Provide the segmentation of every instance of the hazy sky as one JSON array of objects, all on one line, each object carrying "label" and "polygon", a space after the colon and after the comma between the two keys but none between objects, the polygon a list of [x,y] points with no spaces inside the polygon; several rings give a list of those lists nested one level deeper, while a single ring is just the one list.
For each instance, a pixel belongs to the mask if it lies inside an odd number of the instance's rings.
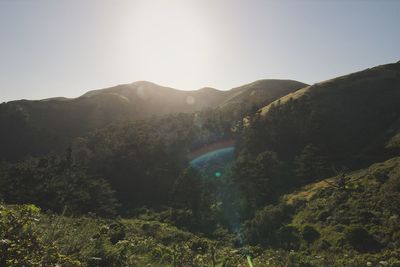
[{"label": "hazy sky", "polygon": [[95,0],[0,0],[0,102],[16,99],[37,99],[56,96],[76,97],[91,89],[96,89],[139,80],[148,80],[163,85],[185,90],[197,89],[206,86],[227,89],[259,79],[268,78],[294,79],[308,83],[312,83],[369,67],[400,60],[400,1],[330,1],[202,0],[145,0],[141,1]]}]

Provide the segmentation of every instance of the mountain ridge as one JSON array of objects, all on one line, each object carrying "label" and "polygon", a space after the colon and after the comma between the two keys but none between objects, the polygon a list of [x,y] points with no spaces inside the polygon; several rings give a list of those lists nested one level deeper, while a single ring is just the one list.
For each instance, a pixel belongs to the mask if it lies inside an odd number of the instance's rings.
[{"label": "mountain ridge", "polygon": [[[191,113],[209,109],[220,108],[226,110],[243,110],[253,106],[259,107],[283,96],[304,86],[304,83],[284,80],[264,80],[260,83],[255,83],[255,87],[249,84],[229,91],[221,91],[213,88],[207,87],[192,91],[184,91],[158,85],[150,82],[142,81],[119,85],[103,89],[91,90],[78,97],[69,99],[57,97],[40,100],[17,100],[0,104],[0,122],[4,127],[3,137],[4,143],[0,145],[0,149],[8,151],[12,154],[19,155],[18,148],[29,151],[36,150],[38,154],[46,153],[53,150],[59,151],[67,146],[75,138],[84,135],[90,131],[100,128],[112,123],[126,122],[177,113]],[[23,138],[15,138],[21,132],[25,133]],[[232,94],[236,94],[235,98],[229,99]],[[251,95],[253,91],[258,93]]]},{"label": "mountain ridge", "polygon": [[397,142],[400,131],[400,63],[391,63],[378,66],[328,80],[305,87],[276,100],[258,110],[262,124],[265,147],[271,148],[287,160],[294,160],[309,144],[317,148],[333,162],[346,158],[347,166],[363,167],[372,162],[381,161],[391,157],[397,154],[398,146]]}]

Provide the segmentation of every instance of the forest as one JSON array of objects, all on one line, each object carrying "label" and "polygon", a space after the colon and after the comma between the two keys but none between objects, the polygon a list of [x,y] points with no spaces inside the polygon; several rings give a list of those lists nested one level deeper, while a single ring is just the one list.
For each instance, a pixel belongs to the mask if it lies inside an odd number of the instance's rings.
[{"label": "forest", "polygon": [[0,266],[211,266],[215,267],[242,266],[283,266],[287,267],[336,266],[400,266],[400,62],[379,66],[311,85],[293,81],[263,80],[241,87],[226,95],[207,89],[196,96],[213,99],[217,93],[220,98],[208,106],[200,105],[192,110],[186,107],[172,112],[160,109],[139,113],[135,111],[147,103],[151,97],[142,99],[135,109],[126,109],[114,95],[127,93],[119,87],[111,91],[96,92],[74,100],[14,101],[0,104]]}]

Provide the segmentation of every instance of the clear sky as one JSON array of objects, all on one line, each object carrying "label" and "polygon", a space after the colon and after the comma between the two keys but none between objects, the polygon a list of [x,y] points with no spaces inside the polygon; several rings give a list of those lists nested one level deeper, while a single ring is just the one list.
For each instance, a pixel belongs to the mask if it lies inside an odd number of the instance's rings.
[{"label": "clear sky", "polygon": [[0,102],[18,99],[38,99],[56,96],[76,97],[89,90],[142,80],[146,80],[183,90],[192,90],[207,86],[225,90],[259,79],[270,78],[293,79],[308,83],[312,83],[377,65],[400,60],[400,1],[391,0],[323,1],[282,0],[276,1],[256,0],[94,0],[0,0]]}]

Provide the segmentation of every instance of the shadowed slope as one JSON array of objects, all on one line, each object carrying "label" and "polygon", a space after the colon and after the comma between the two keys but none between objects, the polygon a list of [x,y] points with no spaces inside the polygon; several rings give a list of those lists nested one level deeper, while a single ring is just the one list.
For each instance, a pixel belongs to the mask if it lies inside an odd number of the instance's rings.
[{"label": "shadowed slope", "polygon": [[[275,151],[285,160],[293,160],[308,144],[312,144],[319,148],[327,158],[335,162],[343,160],[347,165],[357,165],[385,159],[396,154],[396,135],[400,130],[400,63],[394,63],[376,67],[312,85],[287,95],[260,109],[263,127],[260,135],[264,136],[264,145],[256,149],[263,149],[267,147]],[[384,149],[391,146],[392,150]]]},{"label": "shadowed slope", "polygon": [[0,150],[3,152],[0,159],[16,159],[24,155],[40,155],[52,151],[64,150],[74,138],[81,136],[90,131],[107,125],[111,123],[124,122],[181,112],[190,113],[209,108],[241,103],[259,105],[269,103],[287,93],[303,87],[303,83],[271,80],[265,80],[227,91],[222,91],[211,88],[204,88],[192,91],[183,91],[161,86],[150,82],[141,81],[98,90],[90,91],[79,97],[71,99],[63,98],[53,98],[35,101],[21,100],[0,104],[0,123],[4,129],[0,136]]}]

